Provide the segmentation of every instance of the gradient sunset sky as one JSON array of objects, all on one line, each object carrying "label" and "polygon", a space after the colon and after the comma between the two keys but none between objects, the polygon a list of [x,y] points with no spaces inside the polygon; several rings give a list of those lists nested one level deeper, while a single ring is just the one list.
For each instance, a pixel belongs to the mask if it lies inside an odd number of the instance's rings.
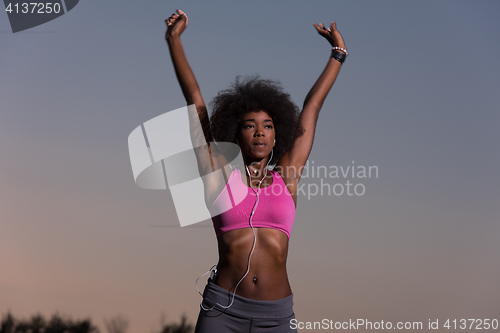
[{"label": "gradient sunset sky", "polygon": [[[189,16],[189,25],[181,40],[207,103],[239,75],[259,74],[264,78],[280,80],[299,107],[325,65],[330,55],[329,43],[318,35],[312,23],[336,21],[350,53],[321,112],[309,166],[377,166],[378,178],[303,178],[304,185],[361,183],[367,191],[361,196],[316,195],[299,197],[296,218],[290,241],[288,272],[294,296],[294,310],[298,321],[366,319],[373,321],[420,321],[471,318],[500,318],[500,129],[500,43],[500,2],[496,1],[174,1],[109,1],[84,0],[68,13],[55,20],[23,32],[12,33],[6,13],[0,14],[0,229],[0,315],[10,310],[15,316],[26,317],[37,312],[50,315],[57,311],[78,318],[89,316],[104,331],[104,320],[121,313],[130,319],[129,333],[149,332],[160,327],[160,314],[166,314],[166,321],[177,321],[183,312],[193,324],[198,316],[200,297],[195,289],[194,280],[218,262],[216,236],[209,221],[181,229],[169,191],[141,189],[134,183],[127,146],[128,133],[147,120],[185,105],[164,40],[165,19],[180,7]],[[201,278],[198,286],[202,290],[207,279]]]}]

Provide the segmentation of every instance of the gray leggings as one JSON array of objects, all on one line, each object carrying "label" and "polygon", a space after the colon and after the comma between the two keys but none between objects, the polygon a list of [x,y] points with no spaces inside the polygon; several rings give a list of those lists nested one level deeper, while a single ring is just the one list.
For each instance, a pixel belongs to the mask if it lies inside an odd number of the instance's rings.
[{"label": "gray leggings", "polygon": [[[283,299],[268,301],[253,300],[236,295],[232,305],[227,310],[217,305],[210,311],[205,311],[200,305],[200,311],[195,330],[195,333],[259,333],[263,332],[276,333],[284,333],[297,332],[296,329],[290,329],[290,320],[295,318],[293,311],[293,294]],[[214,304],[218,303],[226,306],[230,304],[233,294],[226,290],[214,284],[211,279],[209,279],[204,291],[203,307],[210,309]]]}]

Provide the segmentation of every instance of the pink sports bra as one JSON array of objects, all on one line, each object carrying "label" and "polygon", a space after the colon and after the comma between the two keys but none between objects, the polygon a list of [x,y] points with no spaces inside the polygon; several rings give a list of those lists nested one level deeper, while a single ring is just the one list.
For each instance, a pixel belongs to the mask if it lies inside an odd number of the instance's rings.
[{"label": "pink sports bra", "polygon": [[[237,229],[250,227],[250,215],[256,201],[255,189],[250,188],[243,183],[241,179],[241,173],[239,169],[235,168],[232,172],[226,185],[214,202],[210,209],[211,214],[214,227],[217,237],[226,232]],[[294,201],[281,176],[275,171],[269,171],[273,177],[272,184],[259,190],[259,200],[252,221],[253,227],[263,227],[276,229],[285,233],[289,239],[293,225],[296,211]]]}]

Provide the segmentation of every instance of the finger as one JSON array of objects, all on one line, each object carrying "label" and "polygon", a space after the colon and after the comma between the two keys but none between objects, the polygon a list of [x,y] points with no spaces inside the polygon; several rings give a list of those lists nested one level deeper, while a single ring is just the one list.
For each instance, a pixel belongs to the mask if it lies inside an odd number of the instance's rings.
[{"label": "finger", "polygon": [[187,16],[182,10],[178,9],[177,12],[181,17],[184,16],[187,20]]},{"label": "finger", "polygon": [[188,19],[187,15],[182,11],[183,10],[177,9],[177,13],[179,14],[180,19],[181,19],[185,18],[186,20],[186,24]]},{"label": "finger", "polygon": [[331,29],[332,31],[336,30],[336,24],[333,20],[331,23]]},{"label": "finger", "polygon": [[320,25],[321,29],[325,30],[325,28],[323,24],[321,22]]},{"label": "finger", "polygon": [[325,32],[326,34],[325,30],[320,27],[316,24],[314,24],[315,27],[317,31],[321,36],[325,36]]}]

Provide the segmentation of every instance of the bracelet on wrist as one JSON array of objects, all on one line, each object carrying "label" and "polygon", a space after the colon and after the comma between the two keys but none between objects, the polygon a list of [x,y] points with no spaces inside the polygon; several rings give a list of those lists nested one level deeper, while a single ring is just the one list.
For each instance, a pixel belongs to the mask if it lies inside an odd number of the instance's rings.
[{"label": "bracelet on wrist", "polygon": [[336,51],[338,50],[345,54],[345,56],[349,56],[347,55],[349,54],[346,49],[341,47],[336,46],[332,48],[332,51]]},{"label": "bracelet on wrist", "polygon": [[331,57],[338,61],[342,64],[343,64],[346,58],[346,55],[344,53],[333,50],[332,49]]}]

